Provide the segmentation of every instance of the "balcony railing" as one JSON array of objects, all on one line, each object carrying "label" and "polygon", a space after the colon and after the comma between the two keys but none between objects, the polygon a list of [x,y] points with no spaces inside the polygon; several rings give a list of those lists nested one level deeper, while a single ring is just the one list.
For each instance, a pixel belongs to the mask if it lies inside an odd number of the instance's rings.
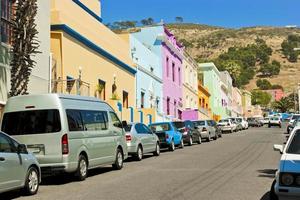
[{"label": "balcony railing", "polygon": [[51,92],[54,93],[70,94],[75,95],[90,96],[90,84],[81,80],[77,79],[72,79],[64,80],[58,79],[56,80],[52,80],[52,87]]}]

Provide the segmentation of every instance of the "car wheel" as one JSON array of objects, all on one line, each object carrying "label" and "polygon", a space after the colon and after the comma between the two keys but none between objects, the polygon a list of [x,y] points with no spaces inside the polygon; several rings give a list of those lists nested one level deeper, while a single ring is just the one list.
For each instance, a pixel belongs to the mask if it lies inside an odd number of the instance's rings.
[{"label": "car wheel", "polygon": [[27,174],[25,182],[25,185],[23,189],[25,194],[28,195],[33,195],[37,193],[39,188],[39,174],[38,170],[34,167],[30,167]]},{"label": "car wheel", "polygon": [[271,187],[270,192],[269,198],[270,197],[269,199],[272,200],[278,200],[279,199],[275,192],[275,188],[276,180],[274,180]]},{"label": "car wheel", "polygon": [[217,140],[218,137],[216,133],[215,132],[215,137],[214,135],[213,140]]},{"label": "car wheel", "polygon": [[207,142],[210,142],[211,138],[210,132],[209,135],[207,139]]},{"label": "car wheel", "polygon": [[191,146],[193,145],[193,138],[190,136],[188,145]]},{"label": "car wheel", "polygon": [[171,151],[175,151],[175,145],[173,140],[172,139],[169,149]]},{"label": "car wheel", "polygon": [[143,150],[141,145],[139,145],[136,153],[135,158],[137,161],[141,161],[143,157]]},{"label": "car wheel", "polygon": [[198,136],[198,140],[197,143],[199,144],[203,143],[202,142],[201,136]]},{"label": "car wheel", "polygon": [[179,146],[182,150],[184,147],[184,143],[183,139],[181,139],[180,146]]},{"label": "car wheel", "polygon": [[156,145],[156,149],[154,153],[153,152],[154,156],[159,156],[160,154],[160,147],[158,143]]},{"label": "car wheel", "polygon": [[230,133],[233,133],[234,131],[235,130],[231,129]]},{"label": "car wheel", "polygon": [[123,168],[124,157],[122,151],[118,148],[117,150],[115,162],[113,165],[113,167],[115,170],[119,170]]},{"label": "car wheel", "polygon": [[78,180],[81,181],[85,180],[87,176],[88,166],[86,157],[82,155],[80,155],[79,158],[78,165],[77,169],[76,174]]}]

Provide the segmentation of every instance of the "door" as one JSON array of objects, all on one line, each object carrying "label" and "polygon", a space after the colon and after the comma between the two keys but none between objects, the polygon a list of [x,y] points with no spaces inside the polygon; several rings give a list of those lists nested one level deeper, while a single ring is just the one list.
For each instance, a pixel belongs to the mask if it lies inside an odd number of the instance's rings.
[{"label": "door", "polygon": [[216,131],[214,126],[213,125],[211,120],[210,120],[208,121],[207,122],[208,126],[210,131],[211,137],[215,137],[216,135]]},{"label": "door", "polygon": [[173,138],[174,136],[174,141],[175,145],[179,145],[181,141],[182,135],[178,129],[172,124],[172,127],[173,131],[172,131],[174,135]]},{"label": "door", "polygon": [[118,143],[120,143],[121,144],[125,155],[127,154],[127,147],[125,139],[125,132],[123,132],[123,127],[121,122],[118,117],[116,113],[112,112],[109,112],[109,113],[111,120],[111,129],[110,134],[111,132],[114,141],[114,145],[111,147],[111,151],[113,151],[113,157],[115,158],[116,151]]},{"label": "door", "polygon": [[145,125],[143,123],[143,126],[147,133],[147,139],[149,139],[149,152],[152,152],[156,150],[157,139],[155,134]]},{"label": "door", "polygon": [[0,175],[1,173],[0,180],[0,191],[4,191],[21,186],[24,178],[25,177],[23,168],[22,163],[22,159],[21,155],[17,154],[16,149],[14,145],[12,140],[8,137],[2,134],[0,134]]}]

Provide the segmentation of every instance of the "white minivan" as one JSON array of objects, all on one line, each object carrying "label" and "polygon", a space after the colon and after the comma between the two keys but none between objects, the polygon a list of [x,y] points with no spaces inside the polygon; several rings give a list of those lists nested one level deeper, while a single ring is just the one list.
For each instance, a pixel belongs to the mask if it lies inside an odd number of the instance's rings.
[{"label": "white minivan", "polygon": [[95,98],[89,97],[75,96],[59,94],[45,94],[43,95],[30,95],[14,97],[9,99],[5,108],[1,125],[1,130],[12,136],[22,143],[26,144],[29,151],[35,155],[39,162],[43,175],[52,175],[61,172],[75,173],[79,180],[84,180],[87,176],[88,169],[95,168],[103,165],[112,164],[115,169],[121,169],[123,166],[123,161],[128,157],[125,134],[122,124],[114,110],[106,103]]}]

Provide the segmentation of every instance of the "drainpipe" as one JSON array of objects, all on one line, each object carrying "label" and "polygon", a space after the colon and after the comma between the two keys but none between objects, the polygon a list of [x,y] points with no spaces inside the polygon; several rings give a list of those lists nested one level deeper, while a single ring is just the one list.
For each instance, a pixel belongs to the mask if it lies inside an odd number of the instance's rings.
[{"label": "drainpipe", "polygon": [[140,123],[143,123],[143,111],[138,111],[140,114]]},{"label": "drainpipe", "polygon": [[134,111],[133,107],[129,107],[130,111],[130,120],[132,124],[134,121]]},{"label": "drainpipe", "polygon": [[152,124],[152,115],[150,114],[147,115],[149,119],[149,124]]}]

